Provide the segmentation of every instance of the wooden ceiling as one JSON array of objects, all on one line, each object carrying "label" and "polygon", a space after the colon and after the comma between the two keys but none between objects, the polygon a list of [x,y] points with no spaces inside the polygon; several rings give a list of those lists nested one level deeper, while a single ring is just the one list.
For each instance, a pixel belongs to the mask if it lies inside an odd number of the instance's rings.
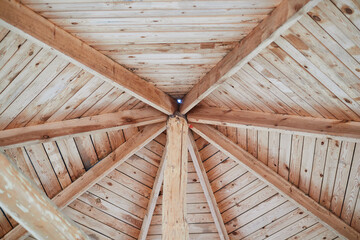
[{"label": "wooden ceiling", "polygon": [[183,97],[192,87],[195,83],[230,51],[236,43],[244,37],[279,4],[281,0],[237,1],[132,1],[119,3],[103,1],[31,1],[21,1],[32,9],[62,28],[84,41],[88,44],[149,81],[162,90],[174,97]]},{"label": "wooden ceiling", "polygon": [[[241,110],[264,113],[339,120],[335,123],[354,123],[354,135],[343,137],[293,131],[279,131],[276,127],[252,126],[245,124],[241,127],[215,126],[216,129],[268,167],[282,179],[290,183],[356,231],[360,233],[360,142],[359,133],[360,111],[360,2],[356,0],[324,0],[304,13],[279,35],[265,37],[269,42],[232,74],[221,80],[223,72],[214,75],[216,80],[211,91],[201,92],[199,85],[207,81],[206,74],[217,68],[224,57],[236,52],[243,40],[249,41],[252,33],[282,4],[291,0],[230,0],[166,1],[48,0],[22,0],[21,3],[81,41],[73,48],[90,46],[98,51],[87,60],[76,51],[68,58],[58,52],[69,47],[56,42],[43,44],[6,23],[0,21],[0,135],[7,130],[34,126],[138,109],[145,111],[151,106],[167,114],[174,106],[172,98],[184,98],[186,106],[198,106],[179,110],[190,115],[198,108],[216,108],[226,112]],[[270,184],[204,138],[194,132],[194,138],[229,239],[345,239],[325,221],[304,209]],[[132,156],[115,169],[96,180],[96,184],[62,205],[63,212],[80,226],[92,239],[138,239],[151,197],[166,143],[166,130],[151,139]],[[147,127],[141,126],[117,130],[109,130],[53,139],[50,134],[35,142],[4,147],[4,151],[16,164],[49,198],[53,198],[100,163],[109,155]],[[189,155],[186,197],[190,239],[220,239],[218,229],[193,162]],[[146,239],[161,239],[163,193],[161,188]],[[10,235],[20,228],[10,215],[0,209],[0,236],[5,240],[15,239]],[[113,60],[99,62],[92,68],[87,64],[104,55]],[[121,65],[129,70],[122,75],[116,80],[117,71],[123,71]],[[114,70],[103,78],[102,67]],[[156,92],[160,98],[150,101],[148,96]],[[132,72],[147,81],[142,83]],[[164,99],[164,105],[156,107]]]}]

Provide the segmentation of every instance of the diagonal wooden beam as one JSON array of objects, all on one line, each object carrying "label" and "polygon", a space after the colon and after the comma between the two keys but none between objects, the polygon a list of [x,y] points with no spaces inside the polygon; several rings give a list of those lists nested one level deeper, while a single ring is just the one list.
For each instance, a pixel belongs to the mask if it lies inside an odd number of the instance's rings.
[{"label": "diagonal wooden beam", "polygon": [[171,114],[177,109],[177,105],[174,99],[148,82],[111,59],[88,45],[64,30],[58,27],[51,22],[20,3],[16,0],[2,0],[0,3],[0,24],[7,28],[35,41],[47,48],[53,48],[57,54],[66,57],[69,61],[110,83],[162,112],[166,114]]},{"label": "diagonal wooden beam", "polygon": [[221,84],[237,72],[254,57],[264,49],[279,36],[289,28],[304,14],[310,10],[322,0],[283,0],[272,12],[267,18],[266,18],[243,39],[218,63],[195,85],[185,97],[182,104],[180,107],[180,113],[185,114],[212,92]]},{"label": "diagonal wooden beam", "polygon": [[189,132],[188,137],[188,149],[196,171],[205,196],[207,201],[218,232],[221,240],[229,240],[229,237],[219,209],[212,189],[204,166],[197,147],[193,136],[191,132]]},{"label": "diagonal wooden beam", "polygon": [[74,223],[58,210],[48,197],[36,187],[36,185],[23,174],[4,154],[0,154],[0,206],[18,222],[24,226],[31,234],[39,239],[54,239],[65,240],[69,239],[90,240],[90,238]]},{"label": "diagonal wooden beam", "polygon": [[56,122],[48,123],[37,125],[0,131],[0,146],[4,148],[5,145],[7,148],[14,147],[20,144],[21,146],[25,145],[38,143],[48,141],[52,141],[71,136],[77,136],[94,132],[100,132],[116,130],[147,125],[166,121],[168,116],[152,108],[144,108],[146,109],[127,110],[119,112],[100,115]]},{"label": "diagonal wooden beam", "polygon": [[186,197],[188,153],[187,146],[188,126],[184,117],[175,115],[170,117],[167,123],[166,163],[164,173],[162,216],[162,240],[185,240],[189,239],[189,234],[188,225],[186,219]]},{"label": "diagonal wooden beam", "polygon": [[[65,208],[69,204],[81,195],[101,179],[127,160],[131,156],[147,144],[165,130],[165,123],[159,123],[147,126],[137,133],[94,166],[83,175],[58,194],[52,199],[53,203],[61,209]],[[7,240],[20,239],[27,232],[22,226],[17,226],[7,234],[4,236],[3,240]]]},{"label": "diagonal wooden beam", "polygon": [[272,187],[289,200],[305,211],[310,213],[319,220],[319,222],[326,226],[331,230],[335,230],[337,234],[349,239],[360,239],[360,233],[322,206],[299,189],[283,178],[260,161],[215,129],[207,125],[200,124],[192,124],[192,130],[216,147],[225,154],[243,166],[257,177]]},{"label": "diagonal wooden beam", "polygon": [[217,108],[201,107],[197,107],[187,114],[188,122],[193,122],[205,124],[230,126],[235,127],[262,129],[269,129],[282,132],[286,131],[287,132],[305,135],[319,136],[323,137],[323,135],[334,137],[350,141],[360,141],[360,122],[308,117],[289,115],[269,113],[240,110],[228,110]]},{"label": "diagonal wooden beam", "polygon": [[152,218],[156,205],[160,192],[164,177],[164,173],[166,157],[166,146],[163,153],[163,154],[157,173],[153,186],[149,201],[147,208],[147,212],[144,217],[138,240],[145,240],[147,236],[148,232],[151,222]]}]

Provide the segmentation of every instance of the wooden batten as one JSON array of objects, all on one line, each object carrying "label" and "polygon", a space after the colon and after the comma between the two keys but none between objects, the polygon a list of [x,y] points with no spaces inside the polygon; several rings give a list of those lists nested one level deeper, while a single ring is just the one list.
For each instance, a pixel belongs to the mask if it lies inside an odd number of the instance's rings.
[{"label": "wooden batten", "polygon": [[188,225],[186,219],[186,196],[187,174],[188,151],[187,148],[188,126],[185,118],[178,116],[174,116],[169,118],[167,125],[166,161],[164,173],[163,198],[162,223],[162,239],[167,240],[184,240],[189,239]]},{"label": "wooden batten", "polygon": [[348,239],[360,239],[360,233],[346,223],[306,194],[294,185],[272,170],[245,150],[218,131],[210,126],[196,123],[192,125],[191,129],[225,154],[243,166],[261,180],[268,184],[289,200],[305,211],[310,213],[318,219],[323,224],[333,231]]},{"label": "wooden batten", "polygon": [[[147,144],[165,130],[165,123],[159,123],[147,126],[124,143],[94,166],[70,185],[58,194],[52,199],[53,203],[61,209],[63,209],[86,191],[96,183],[107,175],[117,167],[119,166],[135,153]],[[20,226],[17,226],[4,237],[4,240],[17,239],[26,234],[26,230]]]},{"label": "wooden batten", "polygon": [[26,38],[31,38],[48,49],[57,51],[56,53],[66,58],[71,62],[119,88],[155,108],[167,114],[172,114],[177,108],[176,101],[168,95],[140,77],[80,40],[64,30],[55,25],[50,21],[39,15],[15,0],[9,1],[0,1],[0,24],[22,35]]},{"label": "wooden batten", "polygon": [[14,147],[18,145],[26,145],[49,141],[59,140],[64,137],[79,136],[86,134],[100,132],[111,131],[157,123],[166,121],[167,117],[166,115],[154,109],[148,108],[144,109],[127,110],[115,113],[109,113],[90,117],[86,117],[58,122],[46,123],[44,124],[6,130],[0,131],[0,146],[2,147],[6,146],[6,148]]},{"label": "wooden batten", "polygon": [[237,72],[254,57],[260,53],[264,49],[279,36],[294,24],[304,14],[309,11],[322,0],[283,0],[273,11],[269,16],[265,19],[249,34],[235,46],[233,50],[230,52],[218,63],[195,85],[185,97],[183,103],[180,107],[180,113],[185,114],[198,104],[202,100],[217,88],[221,84]]},{"label": "wooden batten", "polygon": [[74,239],[81,240],[90,239],[79,227],[59,211],[57,208],[46,195],[39,190],[28,178],[24,176],[21,172],[4,154],[0,154],[0,206],[37,239]]},{"label": "wooden batten", "polygon": [[205,124],[228,126],[244,128],[253,128],[261,130],[270,130],[303,135],[318,136],[322,137],[325,136],[343,139],[350,141],[360,141],[360,122],[331,119],[318,118],[279,114],[259,112],[240,110],[227,110],[218,108],[200,107],[196,107],[187,115],[189,122],[193,122]]}]

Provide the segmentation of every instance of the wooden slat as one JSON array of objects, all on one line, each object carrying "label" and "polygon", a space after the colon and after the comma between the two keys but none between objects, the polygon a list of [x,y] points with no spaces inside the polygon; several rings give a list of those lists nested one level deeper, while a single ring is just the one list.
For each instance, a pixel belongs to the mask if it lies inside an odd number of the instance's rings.
[{"label": "wooden slat", "polygon": [[18,222],[23,226],[34,236],[39,239],[89,239],[87,235],[83,232],[54,206],[50,199],[45,196],[29,179],[25,177],[17,167],[3,154],[0,154],[0,161],[1,165],[0,170],[0,206]]},{"label": "wooden slat", "polygon": [[[156,124],[147,126],[131,138],[127,140],[124,144],[120,145],[117,149],[102,160],[74,182],[61,192],[55,196],[52,200],[60,209],[64,208],[97,182],[127,160],[132,155],[165,130],[165,123],[158,123]],[[26,230],[20,226],[17,226],[4,237],[5,240],[17,239],[26,234]]]},{"label": "wooden slat", "polygon": [[244,127],[264,129],[275,129],[280,132],[285,131],[288,133],[297,133],[295,134],[318,136],[326,135],[352,141],[359,141],[360,135],[360,122],[352,121],[344,121],[340,120],[305,117],[279,114],[256,112],[241,110],[226,110],[218,108],[197,107],[187,115],[189,122],[193,122],[217,125],[224,125],[238,127]]},{"label": "wooden slat", "polygon": [[328,210],[320,205],[315,201],[289,182],[281,177],[276,173],[254,157],[213,128],[209,126],[201,124],[192,124],[192,130],[222,151],[222,152],[242,165],[259,178],[271,186],[295,204],[308,212],[312,213],[323,224],[346,238],[353,239],[360,239],[360,233],[348,225]]},{"label": "wooden slat", "polygon": [[164,175],[162,215],[162,239],[167,240],[185,240],[189,239],[189,228],[186,219],[186,196],[187,174],[188,153],[187,144],[188,126],[184,117],[180,116],[174,116],[169,118],[167,125],[167,130],[166,161]]},{"label": "wooden slat", "polygon": [[197,83],[185,97],[183,103],[180,107],[180,112],[184,114],[190,110],[198,103],[213,91],[221,84],[243,67],[248,62],[265,48],[293,24],[305,13],[314,7],[321,0],[283,0],[272,12],[269,16],[262,21],[256,28],[241,41],[237,44],[233,50],[229,53]]},{"label": "wooden slat", "polygon": [[94,116],[62,121],[58,122],[54,122],[31,126],[0,131],[0,146],[14,147],[16,145],[32,144],[51,140],[52,141],[57,140],[65,136],[74,135],[78,136],[82,134],[87,134],[90,132],[100,132],[116,130],[133,127],[141,126],[166,121],[167,117],[163,114],[154,109],[146,108],[147,109],[127,110],[115,113],[111,113]]},{"label": "wooden slat", "polygon": [[151,84],[142,79],[137,75],[123,67],[114,61],[83,42],[64,30],[58,27],[48,20],[42,17],[17,1],[0,1],[0,17],[2,20],[0,24],[17,32],[38,42],[39,41],[47,47],[53,48],[57,53],[66,57],[71,62],[85,69],[95,75],[109,82],[115,86],[125,91],[157,109],[167,114],[171,114],[176,110],[177,106],[175,100],[168,95]]},{"label": "wooden slat", "polygon": [[204,166],[194,139],[193,135],[189,131],[188,138],[188,147],[191,158],[194,164],[195,169],[202,187],[212,215],[214,221],[221,240],[228,240],[229,238],[228,234],[226,229],[220,212],[213,192]]},{"label": "wooden slat", "polygon": [[166,155],[166,151],[164,151],[163,154],[157,173],[153,186],[148,205],[146,214],[144,217],[140,233],[138,239],[141,240],[145,240],[147,236],[151,222],[152,218],[156,205],[162,185],[163,184],[164,174]]}]

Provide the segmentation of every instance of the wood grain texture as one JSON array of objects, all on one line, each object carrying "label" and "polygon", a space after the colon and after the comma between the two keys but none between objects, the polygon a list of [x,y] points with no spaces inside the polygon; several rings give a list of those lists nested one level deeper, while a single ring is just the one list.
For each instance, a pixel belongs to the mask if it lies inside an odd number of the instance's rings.
[{"label": "wood grain texture", "polygon": [[167,114],[171,114],[176,110],[177,105],[174,99],[138,76],[75,37],[34,12],[20,3],[15,1],[0,1],[0,12],[1,24],[13,29],[19,33],[29,36],[37,42],[39,41],[47,46],[56,50],[57,54],[64,56],[71,62],[87,70],[91,73],[103,79],[134,96],[155,108]]},{"label": "wood grain texture", "polygon": [[[158,123],[153,125],[148,125],[124,143],[119,146],[116,150],[111,153],[70,185],[58,194],[52,199],[53,203],[61,209],[65,207],[77,198],[95,184],[101,179],[127,160],[132,155],[147,144],[158,135],[165,130],[165,123]],[[20,226],[17,226],[4,237],[4,240],[17,239],[26,234],[26,230]]]},{"label": "wood grain texture", "polygon": [[145,216],[144,217],[140,232],[138,239],[141,240],[145,240],[147,236],[152,219],[153,215],[162,185],[163,184],[165,165],[166,167],[166,150],[163,153],[163,154],[153,186],[149,200],[149,202],[147,208],[147,212]]},{"label": "wood grain texture", "polygon": [[69,137],[69,135],[75,136],[79,136],[83,134],[93,133],[117,130],[162,122],[166,121],[167,117],[166,115],[154,109],[147,108],[145,109],[141,109],[127,110],[114,113],[110,113],[76,119],[48,123],[0,131],[0,146],[14,147],[14,145],[25,145],[50,141],[58,140],[65,137]]},{"label": "wood grain texture", "polygon": [[279,192],[289,200],[305,211],[314,215],[323,224],[334,230],[343,237],[351,239],[360,239],[360,233],[348,225],[335,215],[308,196],[295,186],[280,176],[246,151],[234,143],[225,136],[210,126],[196,123],[197,124],[192,124],[192,130],[209,142],[215,146],[225,154],[242,165],[260,179],[268,184]]},{"label": "wood grain texture", "polygon": [[317,136],[323,135],[342,138],[351,141],[359,141],[360,135],[360,122],[318,118],[279,114],[257,112],[242,110],[229,110],[217,108],[197,107],[187,115],[189,122],[194,122],[206,124],[223,125],[237,127],[243,127],[263,129],[269,129],[281,131],[285,131],[288,133],[293,133]]},{"label": "wood grain texture", "polygon": [[188,137],[188,147],[190,155],[200,182],[202,187],[204,191],[205,197],[207,201],[218,232],[221,240],[230,240],[226,229],[220,212],[208,177],[199,152],[192,133],[189,132]]},{"label": "wood grain texture", "polygon": [[0,154],[0,160],[1,164],[0,173],[0,206],[25,228],[34,236],[39,239],[67,239],[88,240],[89,238],[85,233],[81,231],[79,227],[72,222],[63,214],[57,208],[28,178],[24,176],[21,172],[4,154]]},{"label": "wood grain texture", "polygon": [[264,49],[282,33],[288,29],[293,24],[304,14],[310,10],[320,2],[320,0],[284,0],[274,9],[270,15],[266,18],[256,27],[242,40],[235,46],[233,50],[229,53],[208,72],[190,91],[185,97],[183,103],[180,107],[180,112],[184,114],[190,110],[220,85],[239,70],[254,57]]},{"label": "wood grain texture", "polygon": [[167,130],[166,161],[164,173],[163,197],[162,218],[162,239],[167,240],[184,240],[189,239],[189,233],[188,224],[186,220],[186,196],[187,174],[188,153],[187,144],[188,126],[185,118],[178,116],[174,116],[169,118],[167,125]]}]

